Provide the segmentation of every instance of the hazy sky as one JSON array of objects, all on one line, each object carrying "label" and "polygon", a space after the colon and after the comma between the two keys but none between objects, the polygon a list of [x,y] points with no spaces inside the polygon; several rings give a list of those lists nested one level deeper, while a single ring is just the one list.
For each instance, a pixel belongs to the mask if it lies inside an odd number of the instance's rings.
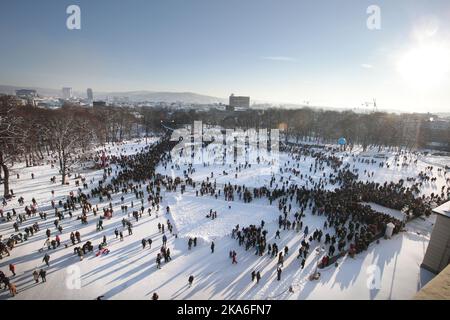
[{"label": "hazy sky", "polygon": [[[81,1],[52,0],[2,0],[0,4],[0,84],[21,85],[56,88],[70,86],[79,91],[91,86],[96,91],[156,90],[173,91],[189,91],[226,98],[231,93],[249,95],[254,99],[298,103],[309,101],[313,105],[344,107],[359,107],[364,102],[376,98],[380,108],[393,108],[408,111],[450,111],[450,0],[312,0],[308,1],[292,0],[88,0]],[[81,30],[67,30],[66,25],[66,7],[75,3],[81,7]],[[381,30],[369,30],[366,25],[368,5],[378,5],[381,10]]]}]

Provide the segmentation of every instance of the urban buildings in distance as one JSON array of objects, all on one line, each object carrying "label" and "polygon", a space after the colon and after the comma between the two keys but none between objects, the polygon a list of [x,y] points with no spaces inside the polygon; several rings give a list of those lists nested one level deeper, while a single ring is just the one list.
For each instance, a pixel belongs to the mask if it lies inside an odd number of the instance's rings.
[{"label": "urban buildings in distance", "polygon": [[88,103],[92,103],[94,99],[93,92],[94,91],[90,88],[88,88],[87,91],[87,97]]},{"label": "urban buildings in distance", "polygon": [[242,109],[249,109],[250,107],[250,97],[246,96],[236,96],[233,94],[231,94],[229,98],[229,106],[230,108],[235,110]]},{"label": "urban buildings in distance", "polygon": [[18,89],[20,90],[16,90],[16,96],[23,99],[33,99],[37,97],[38,96],[36,90],[28,89]]},{"label": "urban buildings in distance", "polygon": [[70,87],[63,87],[62,90],[62,95],[64,100],[70,100],[73,96],[72,88]]}]

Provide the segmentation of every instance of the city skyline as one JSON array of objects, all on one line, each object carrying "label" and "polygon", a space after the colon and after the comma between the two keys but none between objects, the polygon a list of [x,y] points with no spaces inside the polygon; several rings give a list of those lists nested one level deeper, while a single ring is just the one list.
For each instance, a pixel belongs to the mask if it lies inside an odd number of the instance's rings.
[{"label": "city skyline", "polygon": [[[317,2],[293,1],[233,1],[134,1],[132,6],[125,6],[118,1],[101,1],[48,1],[40,3],[21,1],[2,4],[0,27],[3,40],[0,44],[2,50],[0,84],[54,88],[71,87],[77,92],[92,88],[95,92],[140,91],[190,92],[223,98],[233,93],[251,96],[253,100],[324,106],[343,108],[354,108],[375,98],[380,108],[417,112],[446,112],[450,106],[450,50],[450,4],[444,0],[424,1],[321,1]],[[67,30],[66,25],[66,7],[75,3],[81,7],[81,30]],[[378,5],[381,11],[381,30],[367,29],[367,8],[371,5]]]}]

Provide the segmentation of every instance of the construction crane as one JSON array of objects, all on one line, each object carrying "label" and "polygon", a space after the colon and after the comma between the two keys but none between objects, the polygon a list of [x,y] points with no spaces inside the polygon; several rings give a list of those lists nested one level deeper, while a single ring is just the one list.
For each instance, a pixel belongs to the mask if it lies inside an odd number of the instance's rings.
[{"label": "construction crane", "polygon": [[369,108],[367,107],[371,107],[373,108],[372,111],[374,113],[378,112],[378,108],[377,105],[376,100],[374,97],[372,102],[365,102],[361,105],[366,107]]}]

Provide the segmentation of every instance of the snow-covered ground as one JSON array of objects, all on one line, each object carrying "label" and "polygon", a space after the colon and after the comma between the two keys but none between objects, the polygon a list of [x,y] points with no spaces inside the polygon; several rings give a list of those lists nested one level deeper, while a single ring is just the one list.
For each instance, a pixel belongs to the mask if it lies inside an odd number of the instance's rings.
[{"label": "snow-covered ground", "polygon": [[[69,192],[78,190],[72,177],[68,186],[50,183],[50,178],[57,175],[57,169],[46,165],[28,168],[18,164],[11,178],[11,186],[16,196],[4,209],[5,213],[13,208],[22,213],[24,207],[17,204],[17,197],[24,196],[26,206],[35,197],[40,211],[48,211],[48,218],[45,222],[37,216],[25,221],[21,228],[39,222],[41,231],[13,249],[10,256],[0,260],[0,270],[9,276],[8,264],[15,263],[17,275],[9,277],[18,287],[18,296],[11,298],[7,291],[0,291],[0,299],[92,299],[102,295],[107,299],[150,299],[155,291],[163,299],[410,299],[433,275],[420,268],[429,240],[435,216],[415,220],[407,225],[407,230],[388,240],[381,239],[379,244],[373,243],[368,250],[352,258],[347,256],[338,261],[338,266],[330,266],[321,271],[321,278],[313,283],[307,279],[315,268],[318,257],[312,249],[303,270],[295,256],[303,236],[295,231],[283,232],[277,241],[279,248],[290,247],[290,253],[285,260],[281,282],[276,279],[276,259],[256,256],[252,248],[247,252],[230,237],[231,229],[237,224],[244,226],[265,221],[268,232],[268,243],[273,242],[279,213],[277,200],[271,206],[266,198],[257,199],[248,204],[238,200],[230,202],[209,195],[199,196],[189,186],[185,193],[162,191],[163,200],[157,218],[154,212],[150,218],[146,212],[138,223],[133,222],[133,236],[124,231],[124,241],[116,239],[113,232],[115,228],[122,230],[122,218],[128,214],[121,212],[121,194],[113,196],[114,218],[104,221],[104,231],[95,231],[98,218],[89,213],[89,224],[83,225],[75,218],[82,213],[78,209],[71,220],[67,215],[61,222],[63,227],[62,246],[55,250],[50,250],[50,266],[47,270],[47,283],[34,284],[32,270],[44,268],[41,249],[46,238],[45,229],[52,228],[52,238],[56,235],[53,224],[54,218],[50,201],[64,199]],[[195,172],[189,176],[200,183],[208,177],[219,185],[230,183],[255,187],[268,186],[273,174],[279,187],[283,183],[306,185],[305,180],[278,169],[290,167],[293,161],[289,154],[281,153],[279,167],[264,163],[236,171],[233,165],[194,165]],[[406,167],[397,166],[392,153],[386,152],[387,160],[364,154],[366,158],[391,163],[390,168],[379,168],[378,164],[365,164],[353,160],[362,150],[355,150],[352,154],[343,152],[338,155],[360,171],[360,179],[380,182],[395,181],[415,176],[433,162],[433,156],[419,156],[417,164]],[[83,243],[90,239],[96,248],[106,234],[110,251],[109,255],[86,255],[82,262],[73,252],[73,247],[64,248],[64,244],[69,242],[69,233],[78,230],[81,234]],[[168,219],[174,224],[176,237],[166,232],[173,260],[158,270],[155,264],[155,257],[162,243],[162,235],[158,230],[158,223],[165,223]],[[144,146],[144,141],[133,141],[121,146],[107,147],[107,154],[136,153]],[[446,183],[445,177],[434,169],[433,174],[438,181],[425,184],[422,193],[427,194],[438,191]],[[90,187],[96,187],[103,174],[103,170],[82,170]],[[323,226],[325,218],[313,215],[307,210],[304,222],[312,230]],[[179,169],[159,166],[158,172],[171,176],[181,176],[188,166],[181,165]],[[302,173],[307,172],[314,161],[310,156],[294,163]],[[1,222],[0,233],[5,240],[13,232],[12,222]],[[130,207],[133,200],[136,211],[140,206],[133,193],[127,193],[124,203]],[[400,217],[402,213],[370,203],[375,209]],[[332,171],[329,167],[310,175],[316,181]],[[251,282],[250,274],[254,269],[263,275],[260,283]],[[199,243],[189,251],[187,241],[188,237],[198,237]],[[229,250],[236,250],[238,265],[231,265]],[[141,238],[153,239],[152,247],[142,249]],[[217,218],[213,220],[206,217],[210,210],[217,211]],[[190,275],[195,275],[194,285],[189,289],[187,280]],[[373,177],[363,176],[364,169],[374,173]],[[215,252],[211,254],[210,241],[215,241]],[[81,278],[81,288],[76,286],[77,273]],[[105,200],[98,207],[106,207],[109,203]],[[165,213],[166,206],[170,206],[170,214]],[[144,207],[149,207],[145,196]],[[287,291],[291,285],[294,293]],[[20,179],[16,178],[15,173],[20,173]],[[32,171],[36,178],[30,179]]]}]

